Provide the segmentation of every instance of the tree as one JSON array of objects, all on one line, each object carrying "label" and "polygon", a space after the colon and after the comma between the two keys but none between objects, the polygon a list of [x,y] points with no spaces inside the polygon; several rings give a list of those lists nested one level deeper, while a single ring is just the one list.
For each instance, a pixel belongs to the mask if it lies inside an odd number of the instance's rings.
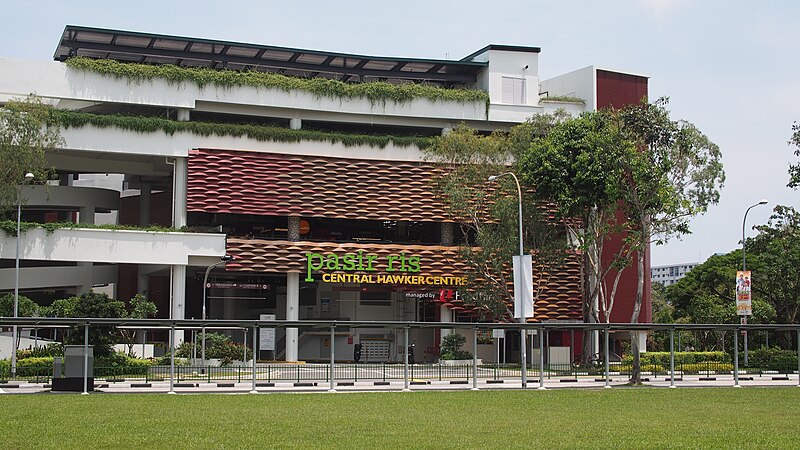
[{"label": "tree", "polygon": [[[91,318],[116,318],[125,317],[127,313],[124,303],[111,299],[105,294],[90,292],[78,296],[56,301],[48,309],[48,315],[56,317]],[[108,356],[113,353],[112,345],[116,342],[118,335],[115,326],[92,325],[89,329],[89,343],[94,346],[94,357]],[[65,343],[75,345],[84,345],[84,326],[72,326],[65,339]]]},{"label": "tree", "polygon": [[[703,263],[695,267],[683,278],[665,290],[666,301],[674,307],[673,318],[680,323],[734,324],[740,322],[736,312],[735,277],[741,263],[741,250],[735,250],[727,254],[711,256]],[[702,350],[719,350],[724,348],[724,333],[704,330],[693,332],[693,345]],[[773,323],[775,316],[775,309],[755,292],[752,299],[753,309],[752,323]],[[760,271],[760,264],[756,258],[748,257],[748,266],[756,271]]]},{"label": "tree", "polygon": [[[219,359],[222,365],[227,365],[236,360],[247,359],[252,358],[252,350],[241,344],[232,341],[229,335],[221,333],[207,333],[205,338],[207,349],[206,354],[208,358]],[[199,353],[198,342],[193,343],[189,342],[182,342],[176,349],[174,356],[184,358],[192,358],[194,354]],[[202,335],[198,337],[202,339]]]},{"label": "tree", "polygon": [[[790,207],[778,205],[766,225],[757,226],[758,236],[747,241],[748,267],[753,271],[753,293],[767,302],[774,308],[776,318],[779,323],[791,324],[798,323],[800,308],[800,250],[800,213]],[[784,332],[778,335],[780,346],[785,349],[792,349],[792,335]],[[757,263],[754,267],[751,262]]]},{"label": "tree", "polygon": [[[18,317],[36,317],[39,313],[39,306],[29,298],[19,294],[18,301]],[[14,295],[10,293],[0,297],[0,316],[5,317],[13,317]]]},{"label": "tree", "polygon": [[[653,103],[644,102],[606,113],[615,120],[624,140],[632,145],[626,145],[625,157],[620,160],[622,171],[620,190],[621,194],[621,205],[626,217],[627,238],[635,255],[638,279],[636,298],[631,318],[632,323],[638,322],[644,293],[644,261],[647,250],[652,242],[663,243],[672,237],[689,233],[688,221],[694,216],[705,212],[709,206],[718,202],[720,189],[725,179],[719,147],[712,142],[691,123],[672,120],[666,107],[669,99],[663,98]],[[634,360],[630,382],[638,385],[641,381],[639,341],[632,332],[632,349]]]},{"label": "tree", "polygon": [[[800,186],[800,162],[795,164],[790,164],[789,169],[789,182],[786,186],[796,189]],[[800,156],[800,124],[795,122],[792,126],[793,134],[788,144],[795,146],[794,152],[795,156]]]},{"label": "tree", "polygon": [[[535,186],[537,198],[554,205],[561,220],[578,250],[585,256],[583,264],[587,285],[584,289],[583,312],[585,322],[610,320],[620,277],[628,259],[628,250],[624,247],[609,259],[602,258],[604,245],[612,233],[621,230],[615,216],[620,198],[621,161],[630,153],[631,144],[624,140],[608,115],[601,112],[590,112],[573,119],[556,124],[546,136],[533,140],[519,160],[519,170],[525,180]],[[582,361],[587,364],[592,356],[591,341],[587,333],[584,338]]]},{"label": "tree", "polygon": [[[463,292],[464,300],[492,319],[511,320],[514,314],[509,307],[513,302],[510,279],[510,263],[513,255],[518,254],[518,195],[513,180],[502,178],[496,183],[487,182],[489,176],[507,172],[516,152],[536,135],[547,130],[560,116],[538,116],[507,133],[494,133],[486,137],[465,126],[460,126],[436,140],[427,151],[428,159],[436,162],[441,171],[435,178],[435,189],[448,212],[460,229],[464,242],[459,251],[459,256],[467,265],[468,288]],[[545,216],[546,210],[529,195],[523,195],[523,239],[526,249],[535,249],[534,273],[538,275],[537,293],[545,286],[552,267],[563,260],[565,238],[558,225]],[[528,186],[522,186],[524,193],[532,189]]]},{"label": "tree", "polygon": [[3,163],[0,167],[0,212],[5,211],[16,205],[18,201],[17,187],[24,182],[26,173],[32,173],[39,179],[46,179],[46,153],[62,145],[59,126],[49,126],[49,108],[37,97],[31,96],[22,101],[10,101],[0,109],[0,159]]},{"label": "tree", "polygon": [[[157,314],[158,310],[155,304],[147,299],[143,294],[136,294],[127,304],[125,317],[137,319],[142,319],[155,316]],[[120,334],[122,341],[126,343],[128,347],[128,352],[129,356],[134,356],[133,348],[135,343],[137,332],[130,329],[120,329]]]}]

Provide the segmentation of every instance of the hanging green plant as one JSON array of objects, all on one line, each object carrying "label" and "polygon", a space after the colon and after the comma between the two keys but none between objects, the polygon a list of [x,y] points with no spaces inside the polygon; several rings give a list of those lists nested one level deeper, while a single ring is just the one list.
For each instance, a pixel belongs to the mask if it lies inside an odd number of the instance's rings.
[{"label": "hanging green plant", "polygon": [[193,83],[202,88],[209,85],[225,87],[249,86],[259,88],[272,88],[288,92],[297,90],[309,92],[319,97],[345,99],[366,98],[373,104],[390,102],[405,103],[420,97],[432,101],[453,101],[462,103],[481,102],[485,104],[488,118],[489,96],[485,91],[470,89],[449,89],[421,84],[394,84],[383,82],[372,82],[355,84],[323,78],[303,78],[268,72],[252,71],[217,70],[205,68],[192,68],[166,64],[162,65],[152,65],[132,63],[124,63],[107,59],[93,59],[82,57],[71,57],[64,62],[72,69],[92,72],[137,83],[159,79],[163,79],[172,84]]},{"label": "hanging green plant", "polygon": [[539,98],[541,102],[551,102],[570,103],[574,103],[584,105],[586,100],[576,97],[572,96],[550,96],[546,97]]},{"label": "hanging green plant", "polygon": [[156,117],[113,115],[103,115],[52,109],[50,124],[57,124],[67,128],[79,128],[90,125],[100,128],[112,127],[142,133],[150,133],[160,131],[172,135],[177,132],[185,132],[203,136],[222,136],[245,137],[262,142],[289,142],[314,141],[339,143],[347,147],[358,146],[368,146],[378,148],[384,148],[391,143],[399,147],[416,146],[421,149],[427,148],[432,141],[429,137],[407,136],[375,135],[336,133],[300,129],[296,130],[271,126],[248,124],[230,124],[192,121],[177,121]]},{"label": "hanging green plant", "polygon": [[[170,227],[154,226],[141,227],[129,225],[107,224],[90,224],[84,223],[62,222],[37,223],[35,222],[20,222],[20,233],[24,234],[28,231],[34,229],[44,229],[48,235],[59,229],[93,229],[116,230],[144,231],[153,232],[188,232],[189,228],[183,228],[179,229]],[[2,220],[0,223],[0,231],[11,237],[15,237],[17,224],[15,220]]]}]

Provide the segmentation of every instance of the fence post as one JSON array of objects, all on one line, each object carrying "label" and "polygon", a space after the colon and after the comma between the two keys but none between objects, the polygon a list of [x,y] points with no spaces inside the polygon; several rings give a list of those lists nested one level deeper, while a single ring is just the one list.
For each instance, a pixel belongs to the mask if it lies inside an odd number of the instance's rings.
[{"label": "fence post", "polygon": [[544,350],[545,330],[542,326],[539,330],[539,347],[540,353],[539,357],[540,369],[539,385],[538,390],[545,390],[544,381]]},{"label": "fence post", "polygon": [[739,329],[740,328],[736,327],[734,335],[734,380],[735,382],[734,387],[741,387],[739,384],[739,366],[738,345],[738,341]]},{"label": "fence post", "polygon": [[[88,395],[88,352],[89,330],[89,326],[88,321],[84,327],[84,369],[83,373],[84,375],[83,386],[83,390],[82,395]],[[16,345],[16,341],[11,344]],[[16,351],[16,348],[11,350]]]},{"label": "fence post", "polygon": [[258,329],[254,324],[253,328],[252,347],[252,380],[251,389],[250,393],[253,394],[257,393],[256,386],[256,372],[257,350],[258,334],[257,336]]},{"label": "fence post", "polygon": [[334,375],[335,353],[335,324],[330,327],[330,382],[330,386],[328,392],[336,393]]},{"label": "fence post", "polygon": [[170,347],[170,373],[169,394],[175,394],[174,388],[175,368],[175,363],[174,359],[175,353],[175,348],[174,344],[175,338],[175,333],[174,323],[172,323],[170,329],[169,343]]},{"label": "fence post", "polygon": [[675,388],[675,367],[674,363],[675,363],[674,359],[675,354],[674,353],[674,328],[670,328],[670,388]]},{"label": "fence post", "polygon": [[604,331],[604,354],[605,376],[605,384],[604,388],[611,388],[610,384],[609,349],[609,327],[606,323]]},{"label": "fence post", "polygon": [[472,366],[473,378],[473,386],[471,390],[476,391],[478,390],[477,383],[477,343],[478,329],[474,327],[473,340],[473,359],[472,363],[473,367]]},{"label": "fence post", "polygon": [[[527,348],[527,338],[526,334],[527,330],[523,327],[520,327],[521,340],[520,344],[520,348],[521,380],[521,385],[522,389],[527,389],[527,354],[526,356]],[[522,323],[525,323],[525,319],[522,319]]]},{"label": "fence post", "polygon": [[410,391],[409,386],[409,365],[408,352],[409,332],[409,328],[405,326],[404,331],[404,344],[403,348],[404,360],[404,386],[403,391],[405,392]]}]

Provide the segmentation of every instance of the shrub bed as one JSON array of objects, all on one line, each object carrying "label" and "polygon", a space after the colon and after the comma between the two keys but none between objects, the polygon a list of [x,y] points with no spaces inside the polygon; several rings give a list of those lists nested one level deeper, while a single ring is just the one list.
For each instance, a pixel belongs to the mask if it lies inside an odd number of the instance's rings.
[{"label": "shrub bed", "polygon": [[798,362],[797,359],[797,352],[793,350],[786,350],[771,348],[769,349],[763,348],[750,351],[748,357],[749,367],[756,368],[760,368],[764,370],[796,370]]}]

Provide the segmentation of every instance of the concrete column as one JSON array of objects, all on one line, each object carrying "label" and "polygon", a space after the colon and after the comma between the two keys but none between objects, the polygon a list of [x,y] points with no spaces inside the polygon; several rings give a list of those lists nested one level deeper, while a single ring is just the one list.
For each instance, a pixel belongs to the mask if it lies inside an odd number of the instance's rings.
[{"label": "concrete column", "polygon": [[178,157],[174,159],[173,188],[173,227],[180,228],[186,225],[187,221],[186,203],[187,199],[187,173],[188,167],[187,162],[187,158],[182,157]]},{"label": "concrete column", "polygon": [[[287,275],[286,315],[286,320],[299,320],[299,272],[288,272]],[[285,346],[286,350],[285,359],[293,362],[298,360],[298,328],[286,328],[286,341]]]},{"label": "concrete column", "polygon": [[[91,204],[79,208],[78,223],[91,224],[95,224],[95,206]],[[77,295],[81,295],[90,292],[92,288],[91,282],[92,278],[91,273],[93,263],[89,262],[78,262],[76,266],[82,267],[86,267],[89,274],[88,278],[84,278],[89,280],[89,284],[76,285],[76,291]],[[68,181],[72,181],[72,177],[69,177]]]},{"label": "concrete column", "polygon": [[443,222],[440,224],[441,234],[441,245],[446,246],[452,246],[454,242],[454,224],[451,222]]},{"label": "concrete column", "polygon": [[139,207],[139,226],[146,227],[150,225],[151,196],[151,185],[148,183],[142,183],[140,192]]},{"label": "concrete column", "polygon": [[300,118],[296,117],[295,118],[291,118],[289,123],[290,129],[294,130],[298,130],[302,128],[302,121]]},{"label": "concrete column", "polygon": [[90,204],[79,208],[79,218],[78,222],[88,224],[95,224],[95,206]]},{"label": "concrete column", "polygon": [[[171,267],[171,275],[172,279],[171,288],[171,318],[178,320],[185,319],[185,313],[186,271],[187,267],[184,265],[175,265]],[[180,345],[184,340],[184,330],[176,330],[175,333],[176,340],[174,345]]]},{"label": "concrete column", "polygon": [[448,134],[452,131],[452,126],[450,125],[446,125],[448,126],[443,127],[441,131],[441,135],[444,136]]},{"label": "concrete column", "polygon": [[[442,305],[440,308],[440,322],[446,323],[449,322],[453,322],[453,314],[451,310],[446,306]],[[440,340],[439,344],[441,345],[444,338],[449,335],[453,333],[453,329],[441,329],[440,332]]]},{"label": "concrete column", "polygon": [[186,108],[178,108],[177,111],[177,120],[180,121],[189,121],[190,119],[190,110]]},{"label": "concrete column", "polygon": [[[177,157],[174,161],[173,186],[173,227],[180,228],[187,224],[186,200],[187,198],[187,158]],[[171,287],[171,318],[180,320],[185,318],[186,267],[185,265],[176,265],[171,267],[171,276],[172,280]],[[183,330],[176,330],[175,333],[176,338],[175,345],[178,345],[184,341],[184,334]],[[188,119],[188,110],[185,111]],[[181,113],[179,109],[179,118]]]}]

